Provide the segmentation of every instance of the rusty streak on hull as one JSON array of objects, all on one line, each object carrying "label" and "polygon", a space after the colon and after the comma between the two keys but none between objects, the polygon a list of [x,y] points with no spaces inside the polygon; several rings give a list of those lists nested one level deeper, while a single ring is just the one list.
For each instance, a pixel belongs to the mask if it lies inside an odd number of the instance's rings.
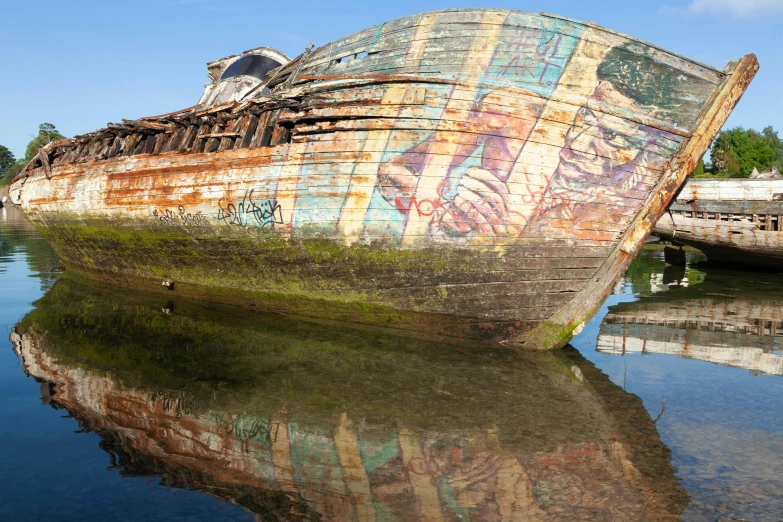
[{"label": "rusty streak on hull", "polygon": [[271,73],[265,91],[237,101],[119,124],[48,148],[12,185],[11,196],[72,267],[105,277],[160,287],[160,280],[177,281],[171,291],[313,315],[545,348],[563,346],[594,313],[730,113],[759,67],[751,54],[720,71],[600,27],[550,15],[498,10],[448,10],[407,17],[377,26],[306,53]]},{"label": "rusty streak on hull", "polygon": [[689,181],[669,208],[667,214],[656,224],[655,233],[663,237],[693,246],[703,251],[711,261],[727,262],[733,264],[758,266],[779,270],[783,268],[783,180],[779,179],[695,179]]}]

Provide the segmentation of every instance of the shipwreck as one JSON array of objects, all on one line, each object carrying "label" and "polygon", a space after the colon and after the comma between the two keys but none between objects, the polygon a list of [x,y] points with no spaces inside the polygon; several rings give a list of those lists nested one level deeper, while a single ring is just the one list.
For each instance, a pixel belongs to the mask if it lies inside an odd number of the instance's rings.
[{"label": "shipwreck", "polygon": [[[757,177],[748,179],[693,179],[688,182],[670,206],[668,211],[655,226],[655,234],[663,238],[698,248],[706,255],[710,261],[783,270],[783,179]],[[775,170],[765,174],[774,175]]]},{"label": "shipwreck", "polygon": [[46,147],[11,184],[11,198],[54,246],[69,267],[113,282],[308,315],[543,348],[563,346],[597,310],[733,109],[759,67],[753,54],[717,69],[607,29],[555,15],[488,9],[434,11],[383,23],[289,59],[278,51],[263,47],[207,64],[211,80],[197,106],[174,113],[128,121]]}]

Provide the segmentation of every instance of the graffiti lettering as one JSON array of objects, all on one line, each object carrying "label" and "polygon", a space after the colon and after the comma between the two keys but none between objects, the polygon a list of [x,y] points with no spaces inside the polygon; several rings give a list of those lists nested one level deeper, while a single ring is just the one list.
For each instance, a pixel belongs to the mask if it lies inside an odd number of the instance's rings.
[{"label": "graffiti lettering", "polygon": [[267,422],[255,417],[247,417],[239,415],[233,415],[222,413],[216,413],[211,416],[210,421],[215,424],[217,431],[221,431],[238,439],[244,452],[249,452],[249,442],[254,439],[263,446],[268,446],[277,441],[278,430],[287,428],[279,423],[268,421]]},{"label": "graffiti lettering", "polygon": [[[482,209],[494,210],[495,201],[491,198],[483,198],[477,202],[462,201],[458,202],[453,198],[438,200],[425,199],[419,200],[413,198],[395,198],[395,206],[400,214],[406,214],[414,210],[420,216],[431,216],[438,213],[441,219],[433,223],[434,227],[442,231],[448,231],[455,228],[453,222],[458,220],[470,223],[469,230],[463,230],[464,233],[477,227],[477,223],[481,222]],[[517,212],[511,212],[519,222],[512,222],[510,218],[492,224],[497,227],[502,225],[509,232],[519,234],[527,220],[526,217]],[[566,200],[555,195],[542,192],[532,193],[524,202],[557,202]],[[451,224],[445,224],[444,220],[449,214],[453,217],[445,220]]]},{"label": "graffiti lettering", "polygon": [[152,403],[158,403],[166,413],[174,413],[176,418],[180,418],[184,415],[194,416],[198,418],[205,410],[204,405],[197,399],[191,395],[184,392],[177,392],[166,390],[151,393],[150,398]]},{"label": "graffiti lettering", "polygon": [[546,44],[543,43],[538,47],[537,52],[541,65],[543,65],[538,81],[540,83],[544,83],[544,79],[546,76],[547,70],[551,67],[562,69],[561,65],[550,60],[549,58],[557,56],[563,35],[558,35],[553,46],[549,40]]},{"label": "graffiti lettering", "polygon": [[[553,75],[548,73],[551,68],[560,70],[564,67],[567,54],[561,50],[563,36],[551,29],[543,28],[539,31],[528,28],[518,28],[513,36],[509,37],[508,42],[500,46],[495,59],[495,65],[499,68],[498,73],[503,76],[527,76],[543,87],[551,88],[553,84]],[[555,73],[554,78],[560,75]]]},{"label": "graffiti lettering", "polygon": [[441,202],[437,200],[426,199],[418,200],[415,197],[402,199],[400,198],[395,198],[395,205],[398,211],[402,214],[409,213],[414,207],[419,216],[432,216],[439,208],[443,208]]},{"label": "graffiti lettering", "polygon": [[282,209],[275,199],[253,200],[253,190],[248,190],[242,200],[236,203],[229,203],[224,205],[223,200],[218,201],[219,209],[217,215],[217,219],[227,225],[239,226],[246,229],[259,229],[263,232],[272,231],[276,225],[283,225]]},{"label": "graffiti lettering", "polygon": [[521,194],[522,203],[529,204],[551,206],[564,206],[570,204],[571,201],[567,194],[563,193],[555,193],[548,187],[542,191],[534,191],[528,186],[526,187],[528,194]]},{"label": "graffiti lettering", "polygon": [[162,211],[154,209],[152,213],[153,218],[158,220],[161,223],[169,225],[176,225],[181,224],[187,226],[202,226],[208,224],[208,219],[200,213],[187,213],[183,205],[179,205],[176,212],[168,208]]}]

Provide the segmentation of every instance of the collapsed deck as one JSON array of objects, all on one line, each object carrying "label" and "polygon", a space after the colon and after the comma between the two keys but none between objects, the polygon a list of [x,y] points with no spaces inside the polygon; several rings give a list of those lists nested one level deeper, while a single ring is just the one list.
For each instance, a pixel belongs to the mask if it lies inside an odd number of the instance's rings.
[{"label": "collapsed deck", "polygon": [[238,101],[118,124],[44,149],[12,185],[12,197],[72,268],[157,289],[166,281],[168,291],[320,316],[546,348],[564,345],[596,311],[688,174],[705,151],[759,67],[752,54],[720,71],[604,28],[551,15],[498,10],[448,10],[413,16],[378,25],[304,54],[270,73],[263,88]]}]

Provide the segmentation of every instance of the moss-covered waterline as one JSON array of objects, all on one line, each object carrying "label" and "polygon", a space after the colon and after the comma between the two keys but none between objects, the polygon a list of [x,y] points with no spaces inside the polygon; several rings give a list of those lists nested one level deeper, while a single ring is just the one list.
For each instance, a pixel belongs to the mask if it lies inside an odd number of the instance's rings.
[{"label": "moss-covered waterline", "polygon": [[[207,226],[200,227],[140,226],[139,220],[117,219],[109,223],[86,219],[64,219],[59,215],[56,223],[39,223],[38,227],[64,259],[69,270],[103,282],[176,296],[222,302],[274,311],[479,340],[500,341],[525,338],[527,333],[541,324],[534,308],[521,309],[518,316],[495,319],[482,308],[492,298],[490,286],[477,288],[475,298],[463,295],[458,303],[447,288],[475,281],[486,274],[506,273],[510,262],[501,255],[468,249],[432,248],[405,250],[381,244],[343,244],[334,239],[322,237],[286,237],[276,234],[256,235]],[[542,341],[530,346],[537,348],[562,347],[570,338],[569,331],[554,330]]]},{"label": "moss-covered waterline", "polygon": [[[520,354],[498,345],[382,329],[259,311],[180,298],[168,300],[154,294],[98,285],[66,272],[15,328],[17,332],[46,342],[45,349],[60,361],[112,373],[127,386],[181,389],[211,394],[201,383],[218,382],[222,391],[239,387],[261,387],[264,391],[252,399],[273,409],[285,404],[299,412],[335,414],[348,408],[352,413],[413,419],[418,423],[442,417],[429,402],[415,405],[393,399],[413,388],[443,387],[442,401],[453,401],[470,389],[470,396],[493,393],[479,383],[492,382],[520,392],[519,387],[535,388],[533,381],[539,381],[542,388],[561,382],[579,388],[583,385],[573,376],[572,365],[584,363],[572,351]],[[366,394],[381,385],[388,388],[377,391],[377,399],[368,412]],[[525,384],[509,379],[510,372],[527,375]],[[487,428],[498,422],[488,415],[482,422]],[[441,377],[441,384],[428,380],[433,375]],[[368,377],[374,374],[387,376],[379,381]],[[246,409],[247,403],[235,405]]]}]

